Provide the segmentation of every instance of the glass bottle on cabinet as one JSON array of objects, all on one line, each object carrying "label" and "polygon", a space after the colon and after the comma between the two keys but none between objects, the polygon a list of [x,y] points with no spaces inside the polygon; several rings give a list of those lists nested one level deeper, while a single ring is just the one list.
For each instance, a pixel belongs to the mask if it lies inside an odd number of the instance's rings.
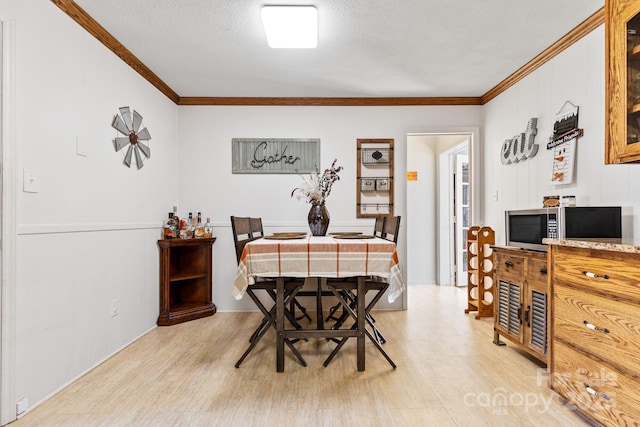
[{"label": "glass bottle on cabinet", "polygon": [[608,0],[605,5],[606,17],[606,52],[607,56],[606,77],[606,124],[605,163],[610,164],[636,162],[640,162],[640,3],[627,0]]}]

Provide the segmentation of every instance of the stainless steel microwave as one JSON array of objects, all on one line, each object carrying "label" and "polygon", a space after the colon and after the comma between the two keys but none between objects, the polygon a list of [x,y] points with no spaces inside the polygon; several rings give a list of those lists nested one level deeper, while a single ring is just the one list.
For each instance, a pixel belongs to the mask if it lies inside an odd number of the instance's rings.
[{"label": "stainless steel microwave", "polygon": [[510,210],[505,212],[505,227],[506,245],[541,251],[547,251],[547,245],[542,243],[543,238],[622,238],[622,226],[621,207],[611,206],[602,206],[600,207],[562,207],[522,210]]}]

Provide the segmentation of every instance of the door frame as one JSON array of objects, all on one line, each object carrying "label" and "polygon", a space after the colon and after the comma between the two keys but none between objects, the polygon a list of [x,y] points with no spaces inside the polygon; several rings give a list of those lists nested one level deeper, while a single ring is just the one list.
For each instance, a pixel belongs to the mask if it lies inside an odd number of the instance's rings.
[{"label": "door frame", "polygon": [[1,96],[2,102],[0,143],[2,151],[1,178],[1,208],[0,231],[2,238],[0,257],[0,314],[1,320],[0,337],[0,425],[4,425],[16,419],[15,373],[15,336],[16,252],[16,194],[17,186],[15,126],[16,119],[15,106],[15,21],[4,19],[0,16],[2,23],[2,63]]},{"label": "door frame", "polygon": [[[470,220],[472,224],[482,224],[483,218],[483,205],[482,201],[483,183],[481,171],[482,159],[480,132],[480,128],[475,126],[469,127],[428,127],[418,132],[411,132],[407,133],[407,138],[417,136],[436,136],[457,135],[464,134],[469,136],[469,174],[472,185],[470,196],[471,216]],[[441,262],[448,262],[449,255],[441,256],[440,253],[441,244],[446,240],[445,246],[448,246],[449,238],[448,234],[440,230],[438,225],[433,234],[436,238],[437,253],[436,270],[436,284],[448,283],[448,279],[441,277],[441,273],[447,268],[442,267]],[[405,186],[405,194],[407,194],[407,204],[405,211],[408,218],[412,216],[412,212],[408,210],[409,200],[409,192]],[[410,228],[411,221],[407,221],[406,235],[408,240],[414,234]],[[439,188],[434,203],[440,205]],[[409,276],[409,270],[411,270],[411,262],[407,262],[407,276]],[[406,154],[410,156],[409,149]],[[404,185],[408,185],[406,179]],[[440,217],[439,211],[436,216]]]}]

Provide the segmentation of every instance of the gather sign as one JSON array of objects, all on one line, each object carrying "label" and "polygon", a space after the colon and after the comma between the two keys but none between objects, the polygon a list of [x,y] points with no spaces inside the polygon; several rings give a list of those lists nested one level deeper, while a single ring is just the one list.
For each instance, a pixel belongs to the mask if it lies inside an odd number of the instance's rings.
[{"label": "gather sign", "polygon": [[232,138],[232,173],[312,173],[316,171],[320,162],[320,139],[314,138]]},{"label": "gather sign", "polygon": [[538,150],[538,146],[534,141],[537,130],[537,118],[531,118],[528,122],[526,131],[504,141],[501,150],[501,160],[502,164],[509,164],[518,162],[535,156]]}]

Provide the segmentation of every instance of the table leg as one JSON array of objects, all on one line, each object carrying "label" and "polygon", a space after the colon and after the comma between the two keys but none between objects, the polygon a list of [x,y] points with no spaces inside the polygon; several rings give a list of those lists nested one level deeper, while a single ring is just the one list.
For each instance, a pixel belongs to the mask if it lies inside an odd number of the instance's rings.
[{"label": "table leg", "polygon": [[365,322],[366,324],[365,315],[365,278],[360,275],[357,279],[357,371],[365,371]]},{"label": "table leg", "polygon": [[284,278],[278,277],[276,280],[276,356],[277,372],[284,372],[284,337],[283,333],[284,327]]},{"label": "table leg", "polygon": [[317,330],[324,330],[323,306],[322,301],[322,290],[323,286],[322,285],[324,281],[326,284],[326,278],[320,278],[316,278],[317,282],[317,298],[316,302],[317,324]]}]

